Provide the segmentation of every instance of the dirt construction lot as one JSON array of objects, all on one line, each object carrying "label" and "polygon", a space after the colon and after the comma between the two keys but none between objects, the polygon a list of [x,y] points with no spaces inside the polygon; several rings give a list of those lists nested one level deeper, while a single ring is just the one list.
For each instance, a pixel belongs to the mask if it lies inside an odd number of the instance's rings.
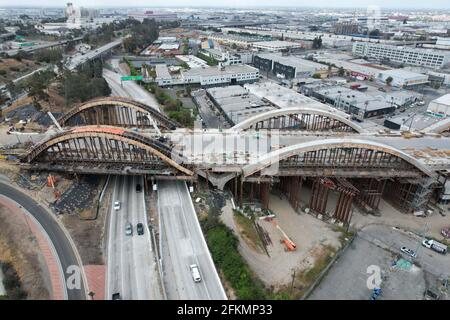
[{"label": "dirt construction lot", "polygon": [[12,263],[21,280],[23,288],[28,294],[27,299],[50,299],[50,293],[51,288],[50,279],[45,261],[39,248],[37,240],[32,234],[24,219],[16,215],[1,205],[0,206],[0,261]]},{"label": "dirt construction lot", "polygon": [[[341,245],[339,238],[342,233],[331,230],[331,226],[309,215],[296,213],[288,203],[286,199],[271,195],[270,202],[270,209],[276,214],[276,218],[272,221],[259,220],[258,223],[267,233],[271,242],[267,247],[268,255],[262,250],[256,246],[249,244],[248,241],[243,239],[242,233],[234,217],[230,202],[228,201],[222,212],[221,216],[224,223],[229,227],[234,230],[240,241],[240,245],[239,250],[251,268],[266,285],[271,286],[276,290],[282,288],[291,283],[294,269],[297,275],[312,267],[319,258],[325,254],[330,253],[337,250]],[[282,234],[276,226],[277,223],[297,246],[297,251],[286,252],[284,244],[280,243]]]}]

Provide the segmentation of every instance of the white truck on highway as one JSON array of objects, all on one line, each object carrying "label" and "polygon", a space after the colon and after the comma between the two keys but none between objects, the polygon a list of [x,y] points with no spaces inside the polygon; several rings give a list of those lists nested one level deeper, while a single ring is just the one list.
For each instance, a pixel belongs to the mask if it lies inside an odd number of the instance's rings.
[{"label": "white truck on highway", "polygon": [[426,239],[422,241],[422,245],[437,252],[442,254],[446,254],[448,249],[447,246],[434,240],[430,240]]}]

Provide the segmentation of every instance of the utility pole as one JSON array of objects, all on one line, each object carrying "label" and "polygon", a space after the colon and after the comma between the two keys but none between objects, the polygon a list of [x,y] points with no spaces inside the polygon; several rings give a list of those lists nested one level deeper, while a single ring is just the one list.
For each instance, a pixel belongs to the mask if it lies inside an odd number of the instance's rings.
[{"label": "utility pole", "polygon": [[416,256],[411,258],[413,260],[415,260],[417,258],[418,254],[418,252],[422,244],[423,240],[424,240],[427,238],[425,237],[429,230],[429,223],[427,222],[422,230],[420,234],[420,239],[419,239],[417,244],[415,254],[416,252]]}]

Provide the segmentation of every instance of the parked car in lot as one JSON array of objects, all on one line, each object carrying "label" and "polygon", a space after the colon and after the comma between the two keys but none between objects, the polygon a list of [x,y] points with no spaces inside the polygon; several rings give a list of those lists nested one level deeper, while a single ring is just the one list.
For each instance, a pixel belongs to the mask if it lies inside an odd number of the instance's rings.
[{"label": "parked car in lot", "polygon": [[136,192],[141,192],[142,190],[142,186],[139,184],[137,184],[136,187]]},{"label": "parked car in lot", "polygon": [[401,247],[400,250],[404,253],[411,257],[415,258],[417,255],[415,251],[406,247]]},{"label": "parked car in lot", "polygon": [[127,236],[131,236],[133,233],[133,231],[131,223],[127,223],[125,229],[125,233]]},{"label": "parked car in lot", "polygon": [[143,235],[144,233],[144,228],[142,223],[138,223],[137,226],[137,234],[139,235]]},{"label": "parked car in lot", "polygon": [[115,201],[114,204],[114,210],[120,210],[121,205],[120,202],[121,201]]},{"label": "parked car in lot", "polygon": [[201,280],[201,278],[199,268],[196,264],[191,264],[190,267],[191,272],[194,282],[200,282]]}]

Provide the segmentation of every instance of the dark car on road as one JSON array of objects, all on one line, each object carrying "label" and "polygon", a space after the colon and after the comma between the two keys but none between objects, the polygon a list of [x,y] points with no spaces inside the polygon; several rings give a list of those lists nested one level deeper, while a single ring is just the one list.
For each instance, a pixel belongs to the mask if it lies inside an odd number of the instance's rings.
[{"label": "dark car on road", "polygon": [[143,235],[144,233],[144,228],[142,223],[138,223],[137,226],[137,234],[139,235]]},{"label": "dark car on road", "polygon": [[142,190],[142,186],[139,184],[137,184],[136,187],[136,192],[141,192]]}]

